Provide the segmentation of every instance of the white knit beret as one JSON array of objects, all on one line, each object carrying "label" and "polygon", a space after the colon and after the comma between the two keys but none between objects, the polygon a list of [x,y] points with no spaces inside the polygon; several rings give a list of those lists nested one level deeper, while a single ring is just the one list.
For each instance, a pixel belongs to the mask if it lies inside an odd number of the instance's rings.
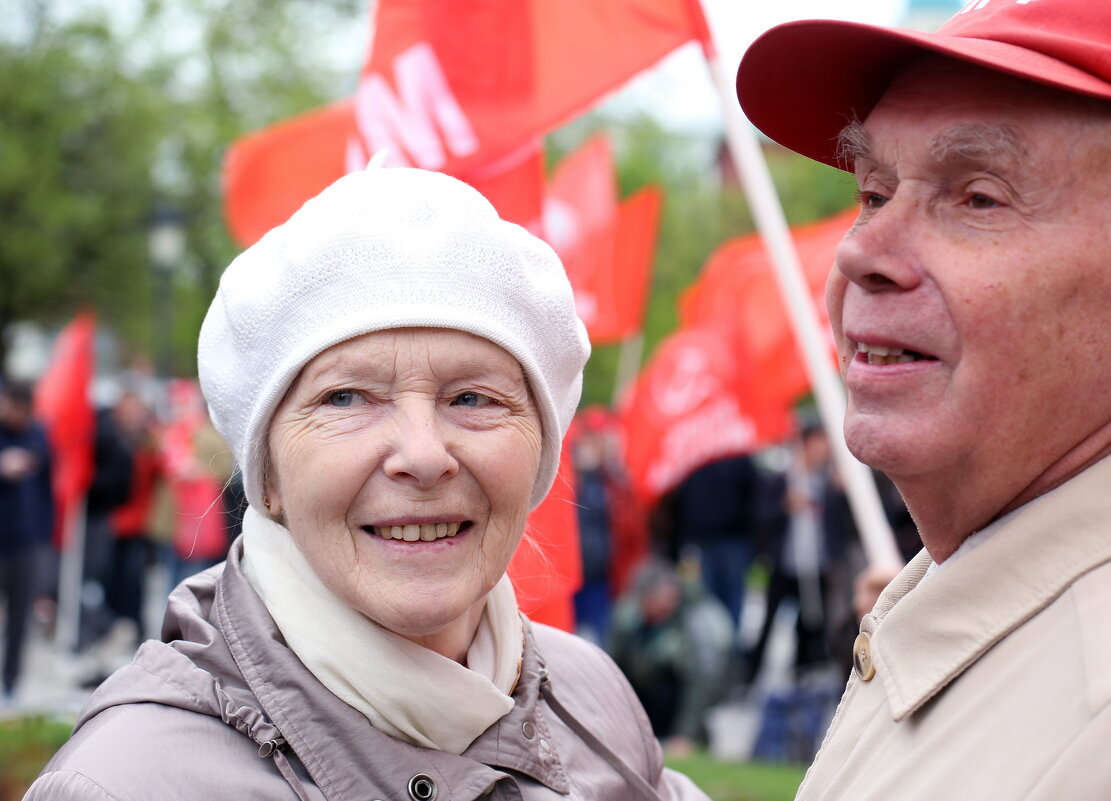
[{"label": "white knit beret", "polygon": [[443,174],[415,169],[373,167],[339,179],[235,259],[226,270],[199,333],[198,374],[214,425],[231,447],[242,470],[248,501],[262,509],[264,459],[271,416],[306,363],[334,344],[374,331],[405,327],[449,328],[480,336],[502,347],[521,363],[540,414],[543,440],[540,464],[531,499],[534,507],[547,495],[558,469],[561,442],[580,399],[583,367],[591,351],[584,326],[576,315],[571,287],[559,259],[548,245],[519,226],[501,220],[492,205],[472,187]]}]

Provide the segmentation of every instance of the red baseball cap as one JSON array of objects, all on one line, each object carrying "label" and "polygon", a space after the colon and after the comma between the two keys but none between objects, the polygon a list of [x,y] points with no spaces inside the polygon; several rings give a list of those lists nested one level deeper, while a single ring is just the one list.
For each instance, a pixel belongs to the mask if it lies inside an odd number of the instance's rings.
[{"label": "red baseball cap", "polygon": [[742,58],[737,77],[738,98],[748,119],[770,138],[803,155],[843,169],[852,167],[837,161],[837,137],[847,121],[866,118],[900,69],[919,54],[935,53],[1080,94],[1111,99],[1111,3],[1106,0],[973,0],[933,34],[832,20],[810,20],[787,23],[770,29],[753,43]]}]

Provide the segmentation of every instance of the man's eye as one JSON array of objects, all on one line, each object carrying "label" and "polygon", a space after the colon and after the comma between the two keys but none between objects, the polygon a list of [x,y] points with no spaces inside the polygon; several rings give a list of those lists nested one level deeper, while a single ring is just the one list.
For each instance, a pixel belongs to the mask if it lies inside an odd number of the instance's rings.
[{"label": "man's eye", "polygon": [[359,405],[364,402],[363,397],[353,390],[339,390],[330,393],[327,398],[327,403],[332,406],[344,408]]},{"label": "man's eye", "polygon": [[857,201],[864,209],[878,209],[885,205],[888,199],[881,194],[874,192],[863,190],[857,191]]},{"label": "man's eye", "polygon": [[463,392],[452,399],[451,405],[456,406],[460,406],[477,407],[489,405],[494,402],[491,398],[476,392]]},{"label": "man's eye", "polygon": [[979,193],[973,193],[968,198],[967,203],[972,209],[983,210],[995,208],[1000,205],[996,200],[986,195]]}]

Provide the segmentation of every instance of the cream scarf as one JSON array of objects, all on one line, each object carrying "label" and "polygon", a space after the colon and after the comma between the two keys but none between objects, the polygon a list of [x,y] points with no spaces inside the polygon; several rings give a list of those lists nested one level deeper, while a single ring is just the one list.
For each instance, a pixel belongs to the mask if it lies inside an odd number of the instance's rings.
[{"label": "cream scarf", "polygon": [[376,624],[336,597],[321,581],[301,553],[288,530],[248,507],[243,524],[244,544],[243,571],[272,616],[290,648],[316,678],[336,696],[366,716],[374,727],[407,743],[460,755],[477,737],[514,707],[510,694],[518,678],[523,651],[523,630],[512,585],[505,575],[489,594],[480,624],[467,655],[467,667],[408,640]]}]

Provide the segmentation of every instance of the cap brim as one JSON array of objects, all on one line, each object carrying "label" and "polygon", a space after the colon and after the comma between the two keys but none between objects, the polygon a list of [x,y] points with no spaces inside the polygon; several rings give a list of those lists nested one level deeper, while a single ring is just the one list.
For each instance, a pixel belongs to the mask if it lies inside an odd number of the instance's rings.
[{"label": "cap brim", "polygon": [[1091,74],[1026,48],[990,40],[884,28],[865,24],[830,20],[807,20],[783,24],[766,32],[747,49],[738,68],[737,91],[742,109],[752,123],[773,140],[798,153],[842,169],[851,169],[851,164],[839,163],[837,156],[837,136],[850,120],[865,120],[901,67],[920,54],[937,53],[1040,83],[1096,97],[1111,98],[1111,85]]}]

